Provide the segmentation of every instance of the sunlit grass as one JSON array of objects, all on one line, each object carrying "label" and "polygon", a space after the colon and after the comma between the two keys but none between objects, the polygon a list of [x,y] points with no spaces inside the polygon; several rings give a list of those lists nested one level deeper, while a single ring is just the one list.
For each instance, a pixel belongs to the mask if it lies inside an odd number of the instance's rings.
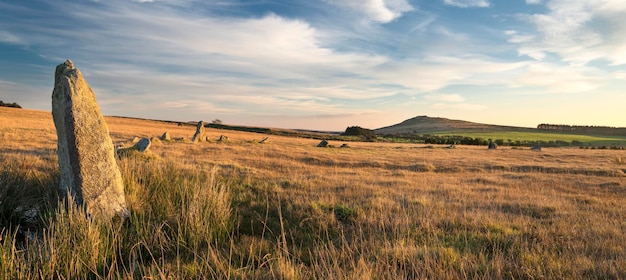
[{"label": "sunlit grass", "polygon": [[[54,189],[58,183],[55,134],[49,113],[32,111],[10,111],[0,109],[0,216],[0,279],[425,279],[626,279],[626,177],[623,162],[626,151],[543,148],[542,152],[503,148],[490,152],[484,147],[458,146],[456,150],[433,144],[429,149],[422,145],[379,143],[350,143],[350,149],[316,148],[317,140],[271,136],[267,144],[257,144],[267,135],[209,129],[208,134],[213,140],[223,134],[230,138],[229,143],[192,143],[181,141],[164,141],[153,144],[148,154],[129,152],[119,157],[130,217],[124,221],[101,221],[87,219],[81,211],[55,205]],[[106,118],[114,140],[129,145],[132,137],[159,136],[166,130],[174,137],[190,137],[196,128],[149,121]],[[33,207],[41,210],[40,220],[33,223],[25,220],[25,212]]]}]

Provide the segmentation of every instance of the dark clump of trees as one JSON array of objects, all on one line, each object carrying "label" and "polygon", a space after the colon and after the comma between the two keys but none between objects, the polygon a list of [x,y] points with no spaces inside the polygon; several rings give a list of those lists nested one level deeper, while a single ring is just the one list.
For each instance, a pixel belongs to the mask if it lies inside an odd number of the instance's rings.
[{"label": "dark clump of trees", "polygon": [[[465,136],[453,135],[434,135],[424,134],[420,135],[410,134],[394,134],[392,135],[381,135],[382,139],[386,139],[390,141],[401,142],[421,143],[428,144],[444,144],[449,145],[454,144],[487,146],[489,143],[489,139],[481,138],[480,137],[474,138]],[[552,140],[548,141],[538,140],[531,141],[523,140],[501,139],[493,139],[493,142],[500,146],[523,147],[541,146],[542,147],[558,147],[581,146],[585,145],[584,143],[574,140],[570,142],[561,140]]]},{"label": "dark clump of trees", "polygon": [[1,100],[0,101],[0,106],[4,107],[21,108],[22,108],[19,104],[15,103],[6,103]]},{"label": "dark clump of trees", "polygon": [[626,127],[593,126],[567,125],[553,124],[539,124],[537,127],[538,130],[544,130],[554,132],[564,132],[576,134],[593,135],[601,135],[622,136],[626,136]]},{"label": "dark clump of trees", "polygon": [[340,135],[349,136],[360,136],[366,140],[369,141],[373,141],[376,139],[376,135],[374,131],[370,129],[363,128],[359,126],[352,126],[346,128],[345,132]]}]

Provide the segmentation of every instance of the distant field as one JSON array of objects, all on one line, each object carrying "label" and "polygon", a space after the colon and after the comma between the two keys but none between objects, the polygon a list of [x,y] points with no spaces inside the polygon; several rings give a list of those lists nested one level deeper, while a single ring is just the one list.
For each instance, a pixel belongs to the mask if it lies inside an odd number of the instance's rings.
[{"label": "distant field", "polygon": [[626,137],[591,136],[583,135],[553,133],[537,132],[509,132],[504,131],[500,132],[446,132],[436,133],[432,135],[448,136],[459,135],[473,138],[494,139],[494,140],[501,139],[507,142],[509,139],[514,142],[517,141],[564,141],[568,142],[577,141],[587,144],[594,145],[626,145]]}]

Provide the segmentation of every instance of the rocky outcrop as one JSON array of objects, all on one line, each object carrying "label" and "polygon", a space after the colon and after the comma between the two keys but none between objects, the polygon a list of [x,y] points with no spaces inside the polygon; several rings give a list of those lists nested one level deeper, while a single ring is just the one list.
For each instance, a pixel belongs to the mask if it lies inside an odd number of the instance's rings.
[{"label": "rocky outcrop", "polygon": [[52,113],[58,137],[58,158],[60,173],[60,184],[59,189],[61,197],[69,198],[78,205],[85,208],[88,214],[94,217],[110,218],[116,215],[124,217],[128,216],[125,199],[123,181],[114,156],[114,147],[104,118],[97,103],[93,92],[77,68],[68,60],[56,67],[54,89],[52,95]]}]

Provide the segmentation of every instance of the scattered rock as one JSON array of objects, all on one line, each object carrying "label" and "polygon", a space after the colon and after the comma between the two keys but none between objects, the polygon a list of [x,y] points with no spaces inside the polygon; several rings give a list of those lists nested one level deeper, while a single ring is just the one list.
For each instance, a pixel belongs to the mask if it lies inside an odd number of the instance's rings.
[{"label": "scattered rock", "polygon": [[455,144],[452,144],[446,148],[450,149],[455,149],[456,148]]},{"label": "scattered rock", "polygon": [[197,143],[198,141],[205,140],[205,132],[204,123],[203,121],[199,121],[197,125],[197,128],[195,133],[193,137],[192,136],[192,141],[193,143]]},{"label": "scattered rock", "polygon": [[268,141],[269,137],[266,137],[264,138],[257,143],[261,144],[266,143]]},{"label": "scattered rock", "polygon": [[341,148],[349,148],[349,145],[347,143],[343,143],[340,147]]},{"label": "scattered rock", "polygon": [[497,149],[497,144],[491,140],[489,140],[488,149],[490,150]]},{"label": "scattered rock", "polygon": [[329,143],[327,142],[329,141],[323,140],[316,146],[319,147],[328,147]]},{"label": "scattered rock", "polygon": [[542,149],[541,145],[540,144],[536,144],[532,146],[531,149],[533,151],[541,151]]},{"label": "scattered rock", "polygon": [[205,139],[206,142],[210,142],[210,137],[208,136],[206,136]]},{"label": "scattered rock", "polygon": [[167,132],[164,132],[160,138],[160,140],[169,141],[171,140],[171,136],[170,136],[169,132],[165,131]]},{"label": "scattered rock", "polygon": [[89,216],[101,218],[111,218],[115,216],[127,217],[129,215],[125,201],[123,180],[115,159],[113,142],[110,137],[108,127],[97,103],[93,92],[77,68],[68,60],[56,67],[54,89],[52,95],[52,114],[58,137],[58,158],[60,174],[60,197],[66,198],[76,204],[85,208]]},{"label": "scattered rock", "polygon": [[151,144],[151,143],[150,139],[146,138],[142,138],[132,147],[134,148],[140,152],[144,152],[148,150],[150,148]]},{"label": "scattered rock", "polygon": [[218,138],[218,142],[226,142],[230,139],[228,137],[224,135],[220,135],[219,140]]}]

